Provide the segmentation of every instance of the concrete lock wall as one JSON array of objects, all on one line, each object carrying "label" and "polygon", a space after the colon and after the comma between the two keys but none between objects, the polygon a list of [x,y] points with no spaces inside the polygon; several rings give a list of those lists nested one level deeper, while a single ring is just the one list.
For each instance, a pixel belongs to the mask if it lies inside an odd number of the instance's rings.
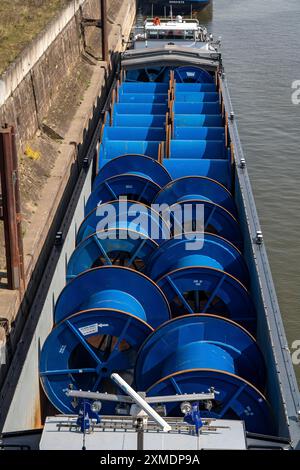
[{"label": "concrete lock wall", "polygon": [[[96,19],[100,17],[100,0],[73,0],[37,37],[20,55],[0,77],[0,123],[7,123],[15,125],[17,137],[17,146],[19,150],[23,147],[25,142],[34,136],[43,118],[47,113],[55,96],[59,89],[60,84],[74,68],[83,50],[83,40],[80,25],[81,15]],[[114,19],[110,18],[109,31],[109,43],[111,50],[119,46],[115,43],[116,35],[113,31],[112,24],[121,25],[126,29],[132,22],[135,12],[135,0],[126,0],[121,3],[118,13]],[[110,0],[108,0],[108,9],[110,5]]]}]

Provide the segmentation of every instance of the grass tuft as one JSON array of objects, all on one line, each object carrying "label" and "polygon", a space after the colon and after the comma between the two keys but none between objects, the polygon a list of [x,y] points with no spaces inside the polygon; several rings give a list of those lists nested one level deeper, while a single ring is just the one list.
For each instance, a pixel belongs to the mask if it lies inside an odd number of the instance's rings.
[{"label": "grass tuft", "polygon": [[0,75],[5,71],[9,64],[13,62],[20,53],[45,27],[49,22],[58,12],[61,9],[68,4],[71,0],[0,0]]}]

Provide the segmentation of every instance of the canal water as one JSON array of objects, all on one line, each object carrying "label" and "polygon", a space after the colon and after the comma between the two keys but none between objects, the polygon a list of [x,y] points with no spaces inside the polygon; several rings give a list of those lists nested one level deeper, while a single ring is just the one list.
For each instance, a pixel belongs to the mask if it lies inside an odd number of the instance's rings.
[{"label": "canal water", "polygon": [[[216,37],[221,36],[223,58],[234,108],[238,121],[241,140],[245,154],[274,279],[291,352],[296,340],[300,342],[300,106],[292,104],[292,83],[300,78],[300,0],[213,0],[213,6],[198,14],[198,18]],[[300,365],[294,364],[299,384],[300,382]]]}]

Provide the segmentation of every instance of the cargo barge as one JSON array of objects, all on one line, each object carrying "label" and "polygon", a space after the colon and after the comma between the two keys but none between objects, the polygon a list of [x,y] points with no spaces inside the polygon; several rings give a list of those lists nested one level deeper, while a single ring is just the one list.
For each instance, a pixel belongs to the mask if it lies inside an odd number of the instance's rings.
[{"label": "cargo barge", "polygon": [[99,449],[273,449],[300,449],[299,394],[274,287],[226,80],[219,43],[197,21],[178,18],[146,20],[143,29],[133,32],[133,44],[120,58],[120,65],[79,182],[45,273],[24,334],[28,345],[16,388],[3,396],[8,411],[5,417],[3,443],[36,440],[28,431],[39,403],[45,422],[38,444],[40,449],[82,449]]}]

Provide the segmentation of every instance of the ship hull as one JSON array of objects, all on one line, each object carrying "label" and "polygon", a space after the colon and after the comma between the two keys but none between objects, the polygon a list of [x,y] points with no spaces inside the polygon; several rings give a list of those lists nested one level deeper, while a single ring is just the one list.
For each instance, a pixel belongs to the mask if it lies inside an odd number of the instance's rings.
[{"label": "ship hull", "polygon": [[146,2],[143,0],[140,3],[143,13],[147,15],[168,15],[171,7],[173,14],[189,15],[198,12],[202,10],[210,4],[211,0],[162,0],[153,0],[150,2]]}]

